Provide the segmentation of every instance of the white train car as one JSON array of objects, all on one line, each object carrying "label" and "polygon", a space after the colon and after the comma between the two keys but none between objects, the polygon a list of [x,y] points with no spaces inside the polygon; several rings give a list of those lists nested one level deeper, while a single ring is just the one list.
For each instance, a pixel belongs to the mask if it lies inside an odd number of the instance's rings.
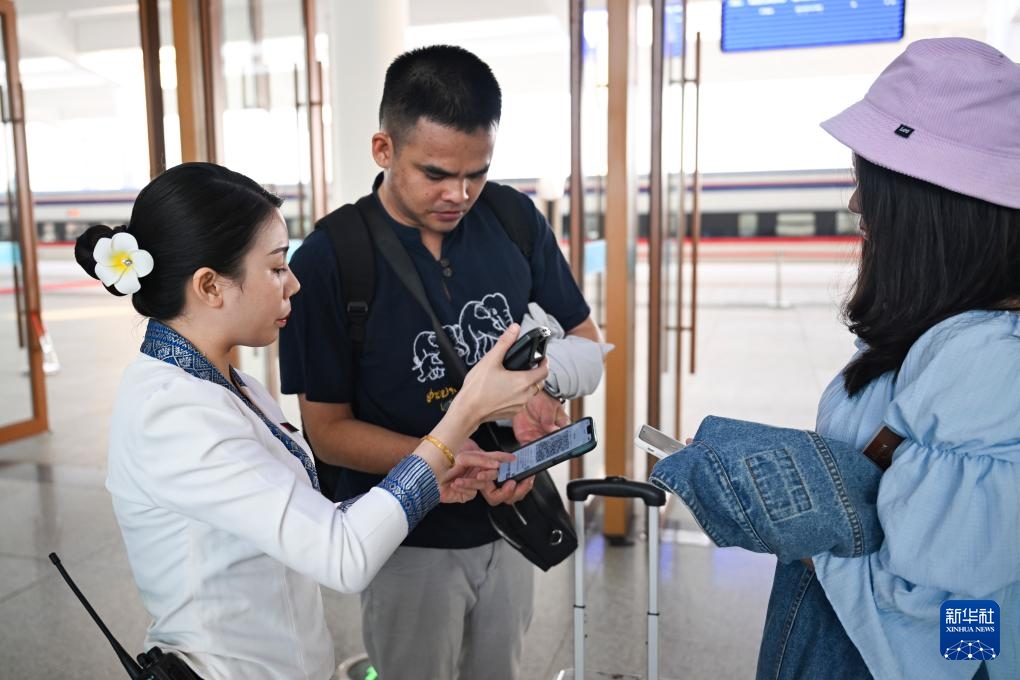
[{"label": "white train car", "polygon": [[[706,238],[811,237],[851,236],[857,233],[856,222],[845,207],[853,187],[851,174],[843,169],[796,172],[706,174],[702,177],[702,236]],[[34,213],[40,243],[72,242],[89,224],[104,223],[113,226],[127,222],[136,191],[38,192],[34,194]],[[603,178],[589,178],[586,189],[586,230],[589,240],[603,236],[604,182]],[[270,187],[285,199],[283,211],[295,237],[300,237],[299,201],[297,187]],[[641,181],[637,199],[639,239],[648,234],[648,204],[647,181]],[[535,198],[537,194],[537,179],[521,179],[506,181]],[[668,181],[670,206],[678,205],[677,179],[674,175]],[[569,221],[570,195],[564,197],[561,206],[563,234]],[[0,221],[0,240],[10,240],[9,225]],[[671,233],[675,233],[676,217],[670,224]],[[692,208],[688,197],[687,212]]]}]

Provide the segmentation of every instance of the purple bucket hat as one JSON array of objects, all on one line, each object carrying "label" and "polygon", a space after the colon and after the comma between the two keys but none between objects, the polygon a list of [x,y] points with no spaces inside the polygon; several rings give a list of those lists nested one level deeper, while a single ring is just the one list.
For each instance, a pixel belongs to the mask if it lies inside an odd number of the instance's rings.
[{"label": "purple bucket hat", "polygon": [[959,193],[1011,208],[1020,208],[1020,67],[994,48],[979,41],[961,38],[941,38],[915,41],[880,74],[863,99],[820,126],[859,155],[876,164]]}]

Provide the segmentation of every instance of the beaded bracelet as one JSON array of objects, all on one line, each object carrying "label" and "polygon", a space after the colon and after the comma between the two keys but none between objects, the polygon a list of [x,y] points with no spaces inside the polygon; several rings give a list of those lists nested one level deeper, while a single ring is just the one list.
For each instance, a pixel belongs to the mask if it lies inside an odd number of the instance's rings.
[{"label": "beaded bracelet", "polygon": [[455,457],[453,452],[447,445],[437,438],[431,435],[425,435],[421,441],[430,443],[431,444],[441,451],[446,458],[451,468],[456,464]]}]

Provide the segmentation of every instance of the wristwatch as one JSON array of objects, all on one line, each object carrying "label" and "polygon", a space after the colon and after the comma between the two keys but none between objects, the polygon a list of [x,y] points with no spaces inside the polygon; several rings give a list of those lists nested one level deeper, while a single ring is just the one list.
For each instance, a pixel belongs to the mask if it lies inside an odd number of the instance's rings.
[{"label": "wristwatch", "polygon": [[567,399],[552,389],[548,382],[544,382],[542,389],[547,395],[559,401],[562,405]]}]

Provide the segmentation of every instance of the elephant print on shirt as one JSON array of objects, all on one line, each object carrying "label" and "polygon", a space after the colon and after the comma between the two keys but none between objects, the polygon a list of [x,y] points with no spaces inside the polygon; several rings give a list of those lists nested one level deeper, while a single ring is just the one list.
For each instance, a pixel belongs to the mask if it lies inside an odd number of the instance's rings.
[{"label": "elephant print on shirt", "polygon": [[[500,292],[484,296],[481,300],[466,303],[459,314],[459,323],[442,326],[451,339],[458,354],[468,366],[474,365],[493,347],[500,336],[513,322],[507,300]],[[446,372],[434,331],[421,331],[415,338],[412,350],[413,354],[412,367],[419,382],[424,383],[444,378]]]},{"label": "elephant print on shirt", "polygon": [[469,366],[474,364],[484,356],[495,344],[500,336],[513,322],[506,298],[500,292],[484,296],[480,301],[471,302],[464,306],[460,315],[460,330],[468,351],[466,362]]},{"label": "elephant print on shirt", "polygon": [[445,368],[441,359],[438,345],[434,331],[422,331],[415,337],[413,350],[414,356],[412,369],[416,371],[418,381],[423,383],[440,379],[445,375]]}]

